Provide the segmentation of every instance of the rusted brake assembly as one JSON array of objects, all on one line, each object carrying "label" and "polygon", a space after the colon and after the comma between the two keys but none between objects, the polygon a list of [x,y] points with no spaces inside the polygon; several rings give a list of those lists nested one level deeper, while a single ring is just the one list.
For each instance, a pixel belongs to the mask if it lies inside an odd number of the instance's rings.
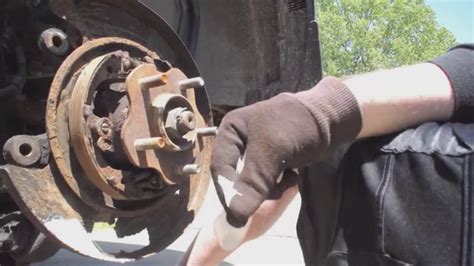
[{"label": "rusted brake assembly", "polygon": [[[192,220],[201,205],[209,183],[209,165],[212,140],[217,131],[212,124],[209,103],[201,77],[189,77],[153,52],[135,42],[119,38],[102,38],[85,43],[69,55],[57,72],[52,84],[47,104],[47,137],[17,137],[10,141],[10,162],[1,171],[5,185],[26,216],[46,235],[59,241],[63,245],[80,254],[104,260],[123,262],[143,257],[167,247],[177,237]],[[149,244],[134,251],[114,253],[105,251],[91,239],[90,232],[95,222],[112,222],[119,237],[133,235],[145,230],[149,238]],[[50,162],[42,165],[41,160]]]}]

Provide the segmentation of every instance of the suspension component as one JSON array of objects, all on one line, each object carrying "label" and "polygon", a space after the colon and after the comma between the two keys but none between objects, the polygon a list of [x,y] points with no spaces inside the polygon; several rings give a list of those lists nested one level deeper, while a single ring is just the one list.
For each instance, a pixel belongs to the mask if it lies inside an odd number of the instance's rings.
[{"label": "suspension component", "polygon": [[27,167],[31,166],[40,160],[41,156],[41,148],[38,140],[31,136],[15,136],[7,141],[4,146],[4,159],[9,163]]},{"label": "suspension component", "polygon": [[47,144],[47,138],[45,134],[42,135],[36,136],[19,135],[12,137],[4,145],[3,150],[3,154],[4,160],[8,163],[24,167],[40,166],[48,164],[50,150]]},{"label": "suspension component", "polygon": [[60,56],[65,56],[70,50],[70,46],[67,35],[61,29],[55,28],[50,28],[42,32],[38,40],[38,45],[40,49],[45,49],[55,55]]}]

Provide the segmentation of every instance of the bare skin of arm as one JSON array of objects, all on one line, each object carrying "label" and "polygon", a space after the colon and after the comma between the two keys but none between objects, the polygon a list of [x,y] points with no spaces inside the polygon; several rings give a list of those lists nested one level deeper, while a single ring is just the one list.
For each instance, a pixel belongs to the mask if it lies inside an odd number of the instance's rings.
[{"label": "bare skin of arm", "polygon": [[[213,223],[209,223],[203,227],[183,258],[180,265],[217,265],[234,251],[223,250],[219,245],[214,235],[213,227]],[[242,244],[257,238],[262,235],[277,221],[294,198],[298,193],[298,187],[294,186],[285,191],[279,200],[268,200],[263,203],[254,215],[249,229]]]},{"label": "bare skin of arm", "polygon": [[[361,109],[363,122],[362,129],[357,138],[363,138],[382,135],[398,131],[427,121],[446,121],[451,117],[454,111],[454,95],[449,80],[442,70],[434,64],[428,63],[414,65],[397,68],[390,70],[383,70],[351,77],[344,81],[357,100]],[[216,265],[226,258],[231,252],[221,249],[214,235],[211,222],[207,227],[203,228],[193,244],[188,251],[188,257],[183,258],[182,264],[193,265]],[[285,192],[281,200],[271,201],[265,201],[256,212],[253,218],[252,223],[244,242],[257,238],[270,228],[281,215],[297,193],[297,188],[292,188]]]},{"label": "bare skin of arm", "polygon": [[362,112],[363,126],[358,138],[377,136],[395,132],[427,121],[446,121],[451,117],[454,111],[454,95],[449,80],[442,70],[434,64],[427,63],[401,67],[390,70],[384,70],[351,77],[344,82],[349,88],[358,101]]}]

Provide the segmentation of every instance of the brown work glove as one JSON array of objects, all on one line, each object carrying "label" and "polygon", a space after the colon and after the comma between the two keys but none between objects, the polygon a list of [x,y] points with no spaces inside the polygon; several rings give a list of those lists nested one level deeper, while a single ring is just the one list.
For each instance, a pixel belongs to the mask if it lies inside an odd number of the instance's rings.
[{"label": "brown work glove", "polygon": [[[361,114],[357,101],[350,91],[339,79],[329,77],[324,79],[313,89],[295,94],[285,93],[268,100],[230,112],[223,120],[215,141],[211,166],[212,173],[221,202],[227,214],[227,220],[233,227],[241,227],[245,225],[248,219],[266,199],[277,191],[281,191],[282,184],[288,183],[287,179],[279,185],[278,178],[284,170],[303,167],[323,159],[337,145],[354,140],[357,136],[361,128]],[[234,181],[234,187],[237,192],[232,198],[223,199],[222,192],[217,180],[219,176],[227,178]],[[238,160],[245,156],[244,165],[241,173],[237,175],[236,168]],[[228,207],[226,200],[230,200]]]}]

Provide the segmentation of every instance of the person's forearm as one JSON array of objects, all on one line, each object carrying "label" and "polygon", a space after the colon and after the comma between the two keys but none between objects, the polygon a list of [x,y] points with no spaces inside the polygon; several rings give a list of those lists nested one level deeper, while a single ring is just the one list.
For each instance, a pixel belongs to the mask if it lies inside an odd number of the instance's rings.
[{"label": "person's forearm", "polygon": [[394,132],[428,121],[444,121],[450,119],[454,111],[454,101],[453,92],[449,80],[441,69],[430,62],[416,65],[403,67],[390,70],[384,70],[352,77],[344,81],[356,98],[362,111],[362,129],[359,134],[358,138],[376,136]]},{"label": "person's forearm", "polygon": [[[217,265],[233,252],[221,248],[214,234],[212,223],[210,223],[202,228],[189,250],[180,265]],[[259,237],[267,231],[279,218],[294,198],[298,192],[298,187],[294,186],[285,191],[280,199],[276,200],[268,200],[263,203],[252,218],[250,227],[243,242],[241,244]]]}]

